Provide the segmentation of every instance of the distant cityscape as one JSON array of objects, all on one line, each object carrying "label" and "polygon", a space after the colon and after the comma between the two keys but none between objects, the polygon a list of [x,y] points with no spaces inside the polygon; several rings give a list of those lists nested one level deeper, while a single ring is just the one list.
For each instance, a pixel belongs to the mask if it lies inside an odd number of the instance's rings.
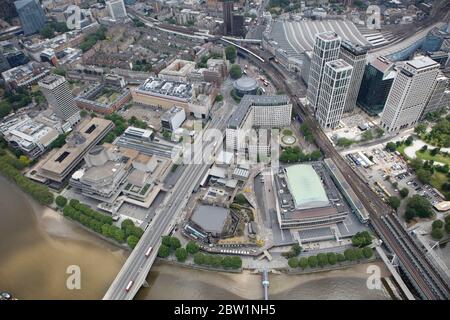
[{"label": "distant cityscape", "polygon": [[[0,173],[40,204],[97,237],[130,254],[102,297],[106,300],[133,300],[142,287],[152,286],[147,277],[156,260],[197,271],[259,274],[264,300],[271,299],[270,280],[274,272],[294,277],[368,264],[385,268],[378,290],[395,300],[447,300],[450,296],[450,255],[444,248],[450,240],[450,2],[441,0],[346,1],[310,0],[5,0],[0,9]],[[0,300],[27,298],[0,287]]]}]

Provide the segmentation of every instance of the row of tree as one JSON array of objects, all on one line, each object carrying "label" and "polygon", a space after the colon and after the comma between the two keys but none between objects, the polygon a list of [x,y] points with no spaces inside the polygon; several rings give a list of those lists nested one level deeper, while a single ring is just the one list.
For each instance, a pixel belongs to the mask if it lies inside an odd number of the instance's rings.
[{"label": "row of tree", "polygon": [[289,258],[288,263],[289,267],[294,268],[299,267],[303,269],[310,268],[323,267],[327,265],[333,265],[346,261],[358,261],[365,258],[366,259],[373,257],[373,250],[369,247],[365,247],[363,248],[354,248],[346,249],[343,254],[331,252],[327,253],[320,253],[316,255],[307,257],[302,257],[299,259],[295,257]]},{"label": "row of tree", "polygon": [[13,181],[25,192],[29,194],[36,200],[40,203],[44,205],[49,205],[53,203],[54,197],[47,186],[40,184],[34,182],[29,179],[23,175],[20,169],[24,167],[23,163],[16,159],[11,156],[6,155],[0,156],[0,171],[4,176]]},{"label": "row of tree", "polygon": [[224,256],[208,254],[204,254],[199,252],[194,255],[194,263],[198,265],[205,265],[217,268],[232,269],[240,269],[242,266],[242,259],[238,256]]},{"label": "row of tree", "polygon": [[185,262],[189,255],[193,256],[194,264],[211,266],[217,268],[221,267],[227,269],[239,269],[242,265],[242,261],[240,257],[236,256],[225,256],[225,257],[217,255],[205,254],[199,252],[200,249],[198,245],[195,241],[189,241],[184,248],[181,246],[181,242],[177,237],[169,236],[162,237],[162,242],[157,255],[162,258],[166,258],[174,253],[178,262]]},{"label": "row of tree", "polygon": [[67,203],[67,199],[59,195],[57,201],[58,207],[65,203],[66,203],[63,210],[63,215],[75,221],[79,222],[88,228],[104,236],[115,240],[120,243],[127,241],[128,246],[133,249],[138,242],[143,233],[142,229],[135,226],[133,222],[129,219],[123,221],[120,228],[112,224],[112,220],[111,216],[105,215],[91,209],[85,205],[80,203],[78,200],[72,199]]},{"label": "row of tree", "polygon": [[305,153],[297,146],[293,147],[285,147],[281,154],[279,160],[284,163],[291,163],[300,162],[311,161],[315,161],[319,160],[322,156],[322,154],[320,150],[315,150],[310,153]]},{"label": "row of tree", "polygon": [[432,222],[432,229],[431,236],[436,240],[441,240],[444,236],[444,231],[443,233],[444,228],[445,230],[449,235],[450,233],[450,215],[447,215],[444,221],[438,219]]}]

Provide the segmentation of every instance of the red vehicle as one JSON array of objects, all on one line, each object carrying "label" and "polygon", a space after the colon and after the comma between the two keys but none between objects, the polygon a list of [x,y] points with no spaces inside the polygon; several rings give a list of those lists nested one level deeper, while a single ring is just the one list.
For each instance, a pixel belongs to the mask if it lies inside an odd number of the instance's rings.
[{"label": "red vehicle", "polygon": [[152,247],[148,247],[150,248],[146,251],[145,256],[148,257],[149,257],[150,254],[152,250]]},{"label": "red vehicle", "polygon": [[128,292],[131,288],[134,282],[135,281],[131,280],[130,281],[125,289],[126,292]]}]

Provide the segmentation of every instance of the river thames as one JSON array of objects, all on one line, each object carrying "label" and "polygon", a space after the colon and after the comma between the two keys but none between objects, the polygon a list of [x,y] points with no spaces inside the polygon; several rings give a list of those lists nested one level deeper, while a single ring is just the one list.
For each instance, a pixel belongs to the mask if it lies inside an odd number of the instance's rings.
[{"label": "river thames", "polygon": [[[38,205],[14,185],[0,176],[0,291],[7,291],[20,299],[101,299],[128,256],[129,252],[119,248],[64,218],[52,210]],[[147,279],[151,288],[142,288],[135,299],[262,299],[261,276],[245,272],[237,274],[195,270],[161,263],[156,263]],[[385,290],[369,290],[366,285],[367,273],[367,265],[359,265],[347,269],[306,275],[270,275],[270,299],[390,299]],[[66,273],[68,266],[80,266],[81,274],[81,289],[68,290],[66,283],[69,274]]]}]

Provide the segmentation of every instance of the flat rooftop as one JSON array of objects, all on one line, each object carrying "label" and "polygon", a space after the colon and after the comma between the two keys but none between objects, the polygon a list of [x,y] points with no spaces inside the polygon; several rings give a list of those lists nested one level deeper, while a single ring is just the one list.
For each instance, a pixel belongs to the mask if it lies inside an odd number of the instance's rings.
[{"label": "flat rooftop", "polygon": [[328,198],[319,176],[312,166],[307,164],[297,164],[285,168],[289,189],[293,197],[296,209],[307,209],[321,207],[325,207],[330,205]]},{"label": "flat rooftop", "polygon": [[62,179],[68,174],[67,170],[81,161],[83,156],[94,146],[96,141],[114,126],[111,121],[95,117],[82,126],[79,131],[75,131],[68,137],[65,145],[54,153],[50,158],[41,165],[42,176],[52,178],[59,177]]},{"label": "flat rooftop", "polygon": [[186,82],[172,81],[167,80],[154,77],[150,77],[136,89],[137,92],[146,93],[152,93],[156,95],[163,96],[167,96],[180,98],[185,99],[192,99],[192,85]]},{"label": "flat rooftop", "polygon": [[228,209],[222,207],[206,205],[199,205],[194,212],[190,220],[207,232],[222,233],[228,216]]},{"label": "flat rooftop", "polygon": [[416,69],[421,69],[428,68],[433,66],[437,66],[440,64],[429,57],[425,56],[418,56],[410,60],[405,63],[415,68]]},{"label": "flat rooftop", "polygon": [[341,59],[337,59],[337,60],[330,61],[325,64],[327,64],[336,71],[341,71],[349,69],[353,68],[352,67],[350,64],[345,61]]},{"label": "flat rooftop", "polygon": [[235,111],[230,118],[228,122],[228,126],[234,128],[238,128],[241,124],[251,106],[268,106],[285,105],[290,103],[290,98],[286,95],[244,95],[240,102],[239,107]]}]

